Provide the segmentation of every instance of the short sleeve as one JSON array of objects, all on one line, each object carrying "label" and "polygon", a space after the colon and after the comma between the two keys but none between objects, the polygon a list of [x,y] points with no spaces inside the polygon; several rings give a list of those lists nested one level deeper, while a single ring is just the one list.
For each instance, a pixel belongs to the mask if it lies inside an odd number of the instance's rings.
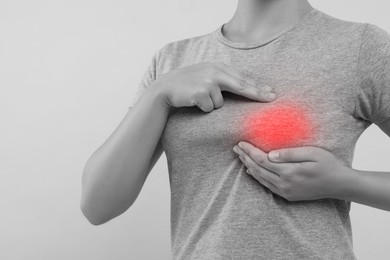
[{"label": "short sleeve", "polygon": [[152,56],[151,60],[143,75],[140,80],[136,91],[131,101],[130,100],[129,108],[133,107],[140,98],[144,93],[149,85],[155,80],[156,80],[157,70],[157,64],[159,56],[160,50],[157,50]]},{"label": "short sleeve", "polygon": [[365,23],[365,28],[362,34],[359,56],[357,73],[358,91],[356,102],[355,117],[377,124],[381,123],[390,117],[390,34],[383,29],[375,25],[369,23]]}]

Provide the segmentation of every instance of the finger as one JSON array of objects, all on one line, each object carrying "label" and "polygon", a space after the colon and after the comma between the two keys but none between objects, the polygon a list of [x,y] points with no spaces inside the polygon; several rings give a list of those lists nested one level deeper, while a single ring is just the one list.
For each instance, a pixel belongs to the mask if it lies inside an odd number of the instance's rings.
[{"label": "finger", "polygon": [[229,66],[225,65],[220,65],[222,68],[222,73],[216,78],[219,83],[221,91],[227,91],[255,100],[264,102],[268,102],[273,101],[276,97],[269,97],[270,92],[271,88],[268,86],[260,86],[250,77],[245,72],[241,72]]},{"label": "finger", "polygon": [[219,88],[215,87],[214,87],[211,89],[210,96],[214,105],[214,108],[219,108],[223,106],[223,97]]},{"label": "finger", "polygon": [[262,167],[255,162],[250,156],[243,152],[244,153],[241,153],[239,157],[240,159],[244,164],[252,173],[254,177],[258,178],[260,177],[265,180],[272,183],[277,186],[277,185],[280,181],[280,179],[279,175]]},{"label": "finger", "polygon": [[199,99],[196,102],[196,106],[197,106],[202,110],[205,112],[212,112],[210,111],[214,110],[214,105],[212,100],[210,96],[207,96],[207,97]]},{"label": "finger", "polygon": [[318,158],[319,152],[317,147],[308,146],[306,147],[300,147],[288,148],[280,149],[269,152],[268,156],[269,160],[276,162],[297,162],[310,161],[314,162],[318,161]]},{"label": "finger", "polygon": [[256,147],[250,143],[244,141],[240,141],[238,145],[244,153],[248,154],[252,159],[254,161],[259,165],[277,174],[280,174],[280,172],[283,172],[283,168],[286,166],[269,160],[267,153]]},{"label": "finger", "polygon": [[261,177],[259,176],[261,175],[256,175],[254,176],[252,172],[251,172],[248,168],[246,172],[259,182],[261,184],[266,187],[274,193],[280,196],[280,192],[277,186],[276,186],[270,182],[266,180]]}]

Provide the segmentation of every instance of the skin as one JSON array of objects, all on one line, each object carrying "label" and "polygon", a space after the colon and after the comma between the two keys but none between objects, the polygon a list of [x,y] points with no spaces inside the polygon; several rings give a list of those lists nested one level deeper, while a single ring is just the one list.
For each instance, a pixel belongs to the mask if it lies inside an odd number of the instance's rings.
[{"label": "skin", "polygon": [[232,41],[241,42],[258,42],[269,38],[292,24],[296,23],[300,18],[313,9],[307,0],[239,0],[237,6],[236,10],[233,16],[223,27],[223,33],[225,37]]},{"label": "skin", "polygon": [[[290,201],[311,200],[326,198],[331,198],[347,200],[384,210],[390,211],[390,172],[363,171],[350,168],[340,163],[333,154],[321,148],[317,147],[309,146],[274,150],[267,153],[245,141],[242,141],[232,149],[238,154],[240,159],[246,167],[249,174],[274,193]],[[390,137],[390,118],[377,126]]]}]

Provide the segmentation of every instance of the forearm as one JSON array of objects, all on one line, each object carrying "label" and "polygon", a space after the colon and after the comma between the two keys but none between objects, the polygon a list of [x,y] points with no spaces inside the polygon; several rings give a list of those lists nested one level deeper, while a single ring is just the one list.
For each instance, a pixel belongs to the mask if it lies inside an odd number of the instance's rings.
[{"label": "forearm", "polygon": [[84,214],[92,224],[101,224],[121,214],[131,206],[137,197],[143,185],[146,178],[146,174],[151,158],[165,127],[169,111],[162,99],[157,92],[147,91],[133,108],[129,109],[126,115],[112,134],[94,153],[89,159],[86,164],[83,172],[82,185],[82,196],[81,207]]},{"label": "forearm", "polygon": [[363,171],[350,168],[346,168],[345,179],[344,183],[342,184],[341,191],[339,197],[341,199],[352,201],[358,203],[388,211],[390,211],[390,172]]}]

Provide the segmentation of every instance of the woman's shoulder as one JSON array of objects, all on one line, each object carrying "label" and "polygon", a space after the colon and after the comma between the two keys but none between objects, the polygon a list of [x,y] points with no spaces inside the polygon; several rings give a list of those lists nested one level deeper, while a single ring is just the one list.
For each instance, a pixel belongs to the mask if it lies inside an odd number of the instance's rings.
[{"label": "woman's shoulder", "polygon": [[213,32],[204,34],[195,36],[174,41],[169,42],[162,46],[158,51],[158,69],[159,73],[164,73],[173,69],[176,69],[180,67],[192,63],[194,60],[195,53],[199,53],[200,49],[207,50],[213,43]]},{"label": "woman's shoulder", "polygon": [[180,53],[187,52],[194,48],[194,47],[200,45],[198,44],[206,43],[211,40],[213,36],[213,32],[209,32],[204,34],[186,38],[168,42],[160,48],[160,52],[169,54],[176,53]]}]

